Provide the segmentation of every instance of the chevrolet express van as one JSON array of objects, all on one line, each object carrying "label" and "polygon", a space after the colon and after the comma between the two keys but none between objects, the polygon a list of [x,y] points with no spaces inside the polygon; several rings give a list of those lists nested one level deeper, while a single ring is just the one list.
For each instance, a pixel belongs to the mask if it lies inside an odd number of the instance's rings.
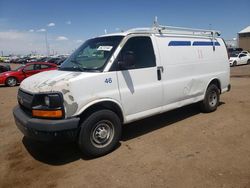
[{"label": "chevrolet express van", "polygon": [[106,35],[90,39],[80,46],[61,66],[58,70],[43,72],[26,79],[20,85],[17,98],[19,104],[14,108],[13,112],[16,124],[25,136],[38,140],[49,141],[56,139],[71,139],[77,141],[80,149],[85,155],[100,156],[106,154],[114,149],[118,143],[122,133],[122,124],[128,123],[190,104],[199,102],[202,110],[206,112],[215,111],[219,103],[220,95],[230,89],[229,79],[230,73],[227,51],[224,41],[219,36],[219,32],[215,31],[184,28],[164,26],[156,26],[151,28],[132,29],[125,32]]}]

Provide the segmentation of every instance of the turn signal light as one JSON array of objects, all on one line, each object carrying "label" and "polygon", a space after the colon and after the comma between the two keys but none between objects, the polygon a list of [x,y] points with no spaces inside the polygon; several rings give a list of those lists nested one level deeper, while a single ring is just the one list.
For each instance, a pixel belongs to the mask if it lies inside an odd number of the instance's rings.
[{"label": "turn signal light", "polygon": [[34,117],[38,117],[51,118],[61,118],[63,115],[62,110],[54,110],[50,111],[42,110],[32,110],[32,114]]}]

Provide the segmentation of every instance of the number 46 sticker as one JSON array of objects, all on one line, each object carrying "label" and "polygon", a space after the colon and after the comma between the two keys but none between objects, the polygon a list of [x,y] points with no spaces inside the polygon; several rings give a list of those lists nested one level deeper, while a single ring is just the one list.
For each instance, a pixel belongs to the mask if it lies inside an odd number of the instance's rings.
[{"label": "number 46 sticker", "polygon": [[112,78],[106,78],[105,81],[105,83],[109,84],[112,83]]}]

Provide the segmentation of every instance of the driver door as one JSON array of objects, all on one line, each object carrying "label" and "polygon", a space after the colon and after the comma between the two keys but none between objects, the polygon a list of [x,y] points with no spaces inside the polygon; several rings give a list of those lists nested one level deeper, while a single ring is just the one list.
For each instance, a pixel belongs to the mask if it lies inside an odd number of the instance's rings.
[{"label": "driver door", "polygon": [[162,106],[163,98],[163,89],[161,80],[158,76],[158,70],[156,62],[156,59],[151,38],[148,36],[139,36],[137,37],[133,37],[127,40],[127,41],[120,53],[117,60],[116,64],[119,64],[119,62],[124,62],[123,55],[128,53],[133,54],[134,58],[134,65],[124,70],[118,67],[117,75],[118,79],[120,95],[125,114],[128,122],[137,119],[151,115],[160,111]]},{"label": "driver door", "polygon": [[23,69],[23,70],[25,78],[26,78],[40,72],[41,70],[41,68],[39,64],[32,64],[27,66]]}]

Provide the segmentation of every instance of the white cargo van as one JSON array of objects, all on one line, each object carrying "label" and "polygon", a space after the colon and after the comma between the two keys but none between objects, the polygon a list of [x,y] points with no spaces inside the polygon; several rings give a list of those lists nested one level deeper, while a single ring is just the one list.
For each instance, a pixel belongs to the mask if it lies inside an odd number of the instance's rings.
[{"label": "white cargo van", "polygon": [[220,94],[230,90],[229,78],[230,74],[229,64],[226,46],[217,31],[182,28],[156,25],[152,28],[131,29],[125,32],[105,35],[88,40],[65,61],[58,70],[40,73],[24,80],[21,84],[18,93],[18,105],[13,111],[17,127],[28,137],[45,141],[62,138],[62,139],[71,138],[77,141],[82,152],[88,155],[95,156],[103,155],[113,150],[118,143],[121,135],[122,125],[131,122],[193,103],[200,102],[201,108],[205,113],[215,111],[219,103]]}]

